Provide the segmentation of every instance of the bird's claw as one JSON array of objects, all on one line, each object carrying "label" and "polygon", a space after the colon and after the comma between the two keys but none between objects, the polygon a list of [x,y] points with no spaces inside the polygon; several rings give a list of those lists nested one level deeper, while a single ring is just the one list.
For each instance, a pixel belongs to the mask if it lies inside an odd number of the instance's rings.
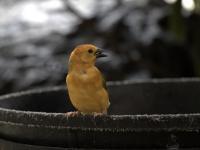
[{"label": "bird's claw", "polygon": [[98,113],[95,112],[91,114],[95,116],[95,117],[98,116],[104,116],[108,114],[104,113]]},{"label": "bird's claw", "polygon": [[72,117],[80,115],[80,112],[79,111],[76,111],[72,112],[66,112],[65,115],[68,116]]}]

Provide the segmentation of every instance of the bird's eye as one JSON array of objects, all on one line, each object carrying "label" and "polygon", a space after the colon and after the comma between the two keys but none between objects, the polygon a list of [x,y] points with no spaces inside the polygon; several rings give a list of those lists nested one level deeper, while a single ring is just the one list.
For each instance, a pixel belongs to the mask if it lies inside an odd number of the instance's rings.
[{"label": "bird's eye", "polygon": [[89,53],[93,53],[93,50],[91,49],[88,50]]},{"label": "bird's eye", "polygon": [[93,50],[91,49],[88,50],[89,53],[93,53]]}]

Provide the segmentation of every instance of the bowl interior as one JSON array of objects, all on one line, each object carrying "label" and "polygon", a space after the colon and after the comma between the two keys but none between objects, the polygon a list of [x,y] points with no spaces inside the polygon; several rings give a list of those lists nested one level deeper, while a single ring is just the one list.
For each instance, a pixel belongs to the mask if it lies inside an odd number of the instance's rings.
[{"label": "bowl interior", "polygon": [[[191,81],[171,81],[173,82],[165,81],[158,82],[156,81],[131,83],[109,84],[108,87],[110,98],[111,104],[109,110],[109,114],[122,114],[120,115],[129,114],[160,114],[193,113],[200,113],[200,81]],[[71,104],[65,87],[60,87],[55,90],[55,88],[51,88],[47,90],[35,90],[31,91],[20,94],[16,94],[9,96],[4,96],[0,98],[0,107],[5,108],[19,110],[27,111],[48,112],[60,112],[62,113],[75,110]]]}]

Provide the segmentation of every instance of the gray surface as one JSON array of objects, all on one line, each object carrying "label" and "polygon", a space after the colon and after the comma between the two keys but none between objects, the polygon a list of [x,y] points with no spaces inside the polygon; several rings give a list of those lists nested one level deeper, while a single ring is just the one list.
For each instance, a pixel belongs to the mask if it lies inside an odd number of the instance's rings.
[{"label": "gray surface", "polygon": [[[0,149],[3,150],[87,150],[84,148],[69,148],[53,147],[43,146],[31,145],[19,143],[8,141],[0,139]],[[184,148],[173,147],[169,148],[149,148],[146,150],[199,150],[199,148]],[[89,150],[101,150],[103,149],[99,149],[92,148],[92,149]],[[132,150],[137,150],[141,148],[139,148],[132,148]],[[105,150],[110,150],[107,148],[102,148]],[[118,148],[114,149],[114,150],[118,150],[116,149]]]},{"label": "gray surface", "polygon": [[63,112],[74,110],[67,97],[65,87],[58,87],[42,89],[19,93],[9,95],[0,97],[0,124],[0,137],[18,142],[24,142],[29,144],[33,144],[64,147],[91,148],[134,148],[138,147],[149,148],[165,148],[172,145],[183,147],[200,147],[199,141],[200,117],[199,111],[200,105],[199,96],[200,98],[200,79],[163,79],[165,80],[133,81],[129,81],[108,83],[108,87],[111,99],[111,107],[109,111],[110,115],[106,116],[80,115],[67,115]]}]

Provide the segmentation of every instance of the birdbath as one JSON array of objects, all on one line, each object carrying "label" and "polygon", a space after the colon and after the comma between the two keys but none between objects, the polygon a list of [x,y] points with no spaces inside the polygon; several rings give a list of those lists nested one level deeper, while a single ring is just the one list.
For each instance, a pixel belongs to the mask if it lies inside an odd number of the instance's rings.
[{"label": "birdbath", "polygon": [[42,149],[55,150],[87,148],[115,149],[124,148],[172,149],[187,148],[200,148],[199,140],[200,136],[199,132],[200,126],[200,79],[196,78],[180,78],[178,79],[160,79],[114,82],[108,82],[108,87],[111,103],[108,115],[86,115],[67,113],[75,110],[69,100],[65,87],[60,86],[33,90],[5,95],[0,97],[0,149],[10,150],[14,147],[15,150],[31,149]]}]

